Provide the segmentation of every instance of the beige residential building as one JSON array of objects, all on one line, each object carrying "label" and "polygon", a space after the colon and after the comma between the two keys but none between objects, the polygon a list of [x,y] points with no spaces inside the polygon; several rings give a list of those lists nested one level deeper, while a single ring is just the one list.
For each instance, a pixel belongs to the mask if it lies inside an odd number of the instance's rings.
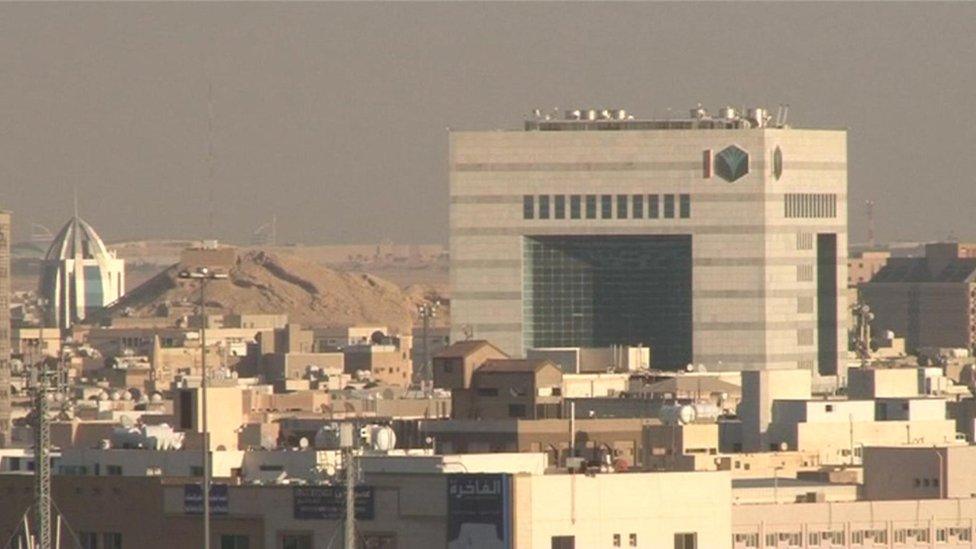
[{"label": "beige residential building", "polygon": [[841,502],[779,503],[733,505],[732,510],[732,549],[786,548],[827,549],[882,548],[914,549],[931,548],[973,548],[973,518],[976,514],[976,498],[948,500],[856,501]]},{"label": "beige residential building", "polygon": [[892,254],[887,251],[862,251],[849,258],[848,263],[848,287],[855,287],[866,282],[870,282],[874,275],[886,265]]},{"label": "beige residential building", "polygon": [[864,482],[863,497],[868,500],[908,500],[949,498],[976,498],[976,477],[972,474],[976,467],[976,446],[934,446],[864,447]]},{"label": "beige residential building", "polygon": [[432,357],[433,381],[435,387],[446,389],[466,389],[470,387],[474,371],[489,359],[501,359],[508,358],[508,355],[486,340],[469,340],[455,343],[443,349]]},{"label": "beige residential building", "polygon": [[[743,372],[743,399],[739,406],[741,450],[748,452],[782,450],[816,453],[819,464],[859,464],[862,447],[885,445],[957,444],[964,443],[956,433],[956,421],[948,418],[946,398],[919,395],[919,369],[903,369],[853,370],[854,392],[850,399],[814,397],[810,393],[809,372],[801,370],[787,371]],[[725,441],[723,447],[736,446]]]},{"label": "beige residential building", "polygon": [[469,331],[517,357],[530,348],[649,346],[655,367],[678,368],[700,363],[712,370],[804,369],[824,377],[844,373],[846,354],[847,151],[845,131],[773,127],[760,109],[741,114],[727,108],[714,117],[697,108],[688,119],[650,120],[583,112],[564,119],[532,119],[517,131],[451,131],[450,136],[450,241],[453,341]]},{"label": "beige residential building", "polygon": [[474,371],[470,389],[452,389],[452,417],[459,419],[500,419],[509,418],[532,419],[549,419],[562,417],[562,391],[563,374],[555,364],[547,360],[511,359],[490,359]]}]

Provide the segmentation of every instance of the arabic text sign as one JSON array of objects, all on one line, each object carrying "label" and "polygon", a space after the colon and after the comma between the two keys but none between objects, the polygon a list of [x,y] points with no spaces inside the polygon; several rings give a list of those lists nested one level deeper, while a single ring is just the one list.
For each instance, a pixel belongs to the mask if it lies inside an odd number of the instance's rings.
[{"label": "arabic text sign", "polygon": [[[197,484],[188,484],[184,486],[184,512],[190,514],[203,514],[203,490],[201,485]],[[221,484],[215,484],[210,486],[210,514],[227,514],[229,505],[228,500],[228,489],[227,485]]]},{"label": "arabic text sign", "polygon": [[[447,489],[448,507],[448,546],[464,545],[466,537],[475,536],[484,542],[494,542],[490,545],[506,549],[511,547],[510,486],[510,476],[501,474],[453,474],[448,477]],[[485,538],[492,533],[494,533],[494,539]]]},{"label": "arabic text sign", "polygon": [[[320,519],[337,520],[345,517],[345,486],[294,486],[293,491],[293,500],[294,518],[298,520],[309,520]],[[355,486],[355,515],[357,520],[372,520],[374,516],[374,501],[373,488],[369,486]]]}]

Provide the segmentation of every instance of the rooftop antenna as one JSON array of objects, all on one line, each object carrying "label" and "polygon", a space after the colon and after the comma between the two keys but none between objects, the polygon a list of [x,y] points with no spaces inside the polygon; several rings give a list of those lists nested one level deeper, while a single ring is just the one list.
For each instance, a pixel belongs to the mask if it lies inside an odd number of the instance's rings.
[{"label": "rooftop antenna", "polygon": [[208,233],[210,238],[214,238],[214,147],[213,143],[214,131],[214,112],[213,89],[212,78],[208,80],[208,139],[207,152],[208,174]]},{"label": "rooftop antenna", "polygon": [[40,361],[28,369],[26,386],[31,396],[34,434],[34,498],[32,504],[23,514],[22,524],[13,533],[6,547],[13,547],[13,540],[18,539],[17,547],[21,547],[20,540],[25,540],[27,547],[35,549],[60,549],[62,537],[61,532],[63,527],[71,537],[70,541],[77,545],[81,545],[74,531],[64,522],[60,511],[53,500],[51,486],[51,458],[50,415],[51,407],[59,402],[67,403],[65,392],[66,383],[64,379],[65,365],[64,348],[57,359],[42,352]]}]

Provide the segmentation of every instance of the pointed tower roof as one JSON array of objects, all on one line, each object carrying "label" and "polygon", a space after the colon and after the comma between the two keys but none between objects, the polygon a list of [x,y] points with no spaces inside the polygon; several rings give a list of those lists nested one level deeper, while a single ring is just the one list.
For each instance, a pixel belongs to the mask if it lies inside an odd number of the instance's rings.
[{"label": "pointed tower roof", "polygon": [[45,256],[45,260],[84,259],[99,259],[108,258],[109,254],[102,240],[89,223],[75,215],[66,223],[53,240]]}]

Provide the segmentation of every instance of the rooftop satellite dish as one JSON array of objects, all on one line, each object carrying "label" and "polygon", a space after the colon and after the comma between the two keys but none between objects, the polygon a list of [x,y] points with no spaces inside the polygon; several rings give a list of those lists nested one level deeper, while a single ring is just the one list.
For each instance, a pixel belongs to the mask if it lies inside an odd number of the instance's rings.
[{"label": "rooftop satellite dish", "polygon": [[686,365],[685,370],[688,372],[693,372],[694,370],[694,365],[690,363]]},{"label": "rooftop satellite dish", "polygon": [[302,437],[299,441],[299,447],[304,450],[308,448],[309,446],[309,442],[307,438],[306,437]]}]

